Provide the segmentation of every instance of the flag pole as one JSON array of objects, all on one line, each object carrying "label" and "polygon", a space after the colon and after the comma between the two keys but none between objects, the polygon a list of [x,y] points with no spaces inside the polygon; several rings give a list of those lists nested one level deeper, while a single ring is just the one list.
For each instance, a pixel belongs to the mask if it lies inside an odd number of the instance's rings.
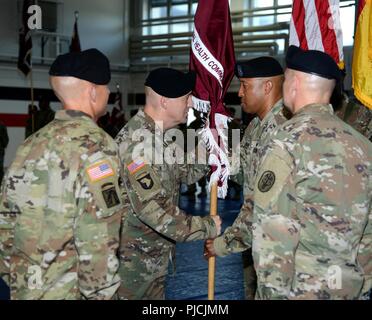
[{"label": "flag pole", "polygon": [[30,53],[30,80],[31,98],[31,113],[32,129],[32,133],[36,132],[35,131],[35,122],[34,115],[35,117],[34,106],[34,89],[33,76],[33,72],[32,55],[32,50]]},{"label": "flag pole", "polygon": [[[214,300],[215,290],[215,272],[216,258],[214,257],[210,257],[208,261],[208,300]],[[210,216],[216,216],[217,214],[217,182],[216,182],[211,186],[210,203]]]}]

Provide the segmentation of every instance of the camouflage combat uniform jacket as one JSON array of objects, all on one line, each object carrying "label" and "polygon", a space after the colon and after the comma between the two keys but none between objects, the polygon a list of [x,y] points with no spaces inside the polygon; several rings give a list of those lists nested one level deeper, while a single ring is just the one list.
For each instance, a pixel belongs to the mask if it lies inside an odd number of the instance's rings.
[{"label": "camouflage combat uniform jacket", "polygon": [[[131,205],[123,224],[120,252],[120,273],[122,284],[119,293],[120,299],[164,299],[164,283],[168,268],[169,259],[173,257],[176,242],[181,242],[208,238],[216,236],[215,224],[211,218],[188,215],[177,206],[178,193],[181,181],[190,184],[197,181],[209,171],[208,166],[195,164],[187,165],[162,163],[156,162],[153,152],[157,151],[161,158],[169,149],[170,145],[164,141],[162,134],[153,120],[141,109],[126,125],[118,134],[116,141],[119,145],[119,152],[122,158],[124,175],[123,179]],[[141,144],[138,133],[143,136],[145,140],[144,149],[152,153],[153,158],[137,157],[132,154]],[[164,146],[164,153],[158,150]]]},{"label": "camouflage combat uniform jacket", "polygon": [[0,196],[0,275],[9,283],[10,274],[11,299],[110,299],[115,293],[120,283],[120,279],[117,273],[119,262],[117,257],[122,209],[118,183],[120,163],[115,142],[104,131],[99,128],[89,116],[79,111],[58,111],[54,120],[29,138],[19,147],[15,159],[4,178]]},{"label": "camouflage combat uniform jacket", "polygon": [[372,192],[371,177],[371,165],[372,145],[367,139],[335,116],[331,105],[312,105],[306,106],[296,113],[293,118],[280,127],[263,154],[264,158],[260,166],[255,184],[253,221],[243,220],[240,226],[246,236],[243,240],[246,244],[252,244],[255,267],[258,279],[257,299],[359,299],[370,290],[372,282],[372,240],[371,207]]},{"label": "camouflage combat uniform jacket", "polygon": [[350,98],[345,95],[344,102],[341,109],[334,113],[338,116],[338,117],[347,123],[371,141],[372,141],[372,110],[362,104],[355,98]]},{"label": "camouflage combat uniform jacket", "polygon": [[[260,151],[269,141],[278,126],[284,123],[287,119],[283,113],[283,100],[280,99],[262,121],[257,117],[251,121],[246,130],[240,145],[240,161],[239,176],[244,176],[244,187],[243,191],[244,197],[244,202],[240,212],[233,225],[227,228],[223,234],[214,241],[214,246],[219,254],[219,247],[222,246],[223,250],[229,250],[230,253],[237,252],[241,252],[248,248],[241,239],[245,235],[239,235],[240,229],[236,227],[240,225],[242,216],[244,219],[252,215],[253,205],[253,198],[254,184],[260,160]],[[233,238],[235,241],[226,240]]]},{"label": "camouflage combat uniform jacket", "polygon": [[6,126],[0,121],[0,185],[2,180],[4,172],[4,164],[5,150],[9,142],[9,137],[8,135]]}]

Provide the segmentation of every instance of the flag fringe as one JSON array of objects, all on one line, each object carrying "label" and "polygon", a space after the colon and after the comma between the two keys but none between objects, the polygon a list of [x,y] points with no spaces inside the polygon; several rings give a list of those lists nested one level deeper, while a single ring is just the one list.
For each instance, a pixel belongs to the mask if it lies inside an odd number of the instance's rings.
[{"label": "flag fringe", "polygon": [[209,113],[211,106],[210,101],[203,100],[199,99],[194,96],[192,96],[193,108],[199,112],[205,113]]},{"label": "flag fringe", "polygon": [[372,109],[372,98],[364,93],[360,88],[356,87],[354,87],[354,94],[356,97],[362,104],[370,109]]},{"label": "flag fringe", "polygon": [[227,116],[220,114],[215,114],[215,120],[217,133],[221,140],[219,145],[216,141],[211,130],[208,125],[201,130],[201,136],[203,140],[206,145],[207,149],[210,154],[208,162],[209,166],[215,166],[216,170],[211,174],[209,185],[209,191],[211,190],[211,186],[215,183],[221,183],[222,185],[218,187],[218,198],[225,198],[227,194],[228,182],[228,178],[230,171],[230,165],[227,153],[228,147],[228,137],[226,133],[226,129],[228,128],[228,122],[232,119]]}]

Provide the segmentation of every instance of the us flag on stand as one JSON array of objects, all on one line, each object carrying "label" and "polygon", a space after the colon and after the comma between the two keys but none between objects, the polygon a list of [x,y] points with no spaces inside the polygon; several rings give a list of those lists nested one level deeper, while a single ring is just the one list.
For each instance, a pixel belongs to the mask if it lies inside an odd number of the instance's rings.
[{"label": "us flag on stand", "polygon": [[290,35],[289,44],[298,46],[305,50],[316,50],[324,52],[330,55],[334,59],[341,69],[344,69],[343,40],[342,31],[340,23],[340,17],[339,0],[293,0],[292,17],[290,25]]}]

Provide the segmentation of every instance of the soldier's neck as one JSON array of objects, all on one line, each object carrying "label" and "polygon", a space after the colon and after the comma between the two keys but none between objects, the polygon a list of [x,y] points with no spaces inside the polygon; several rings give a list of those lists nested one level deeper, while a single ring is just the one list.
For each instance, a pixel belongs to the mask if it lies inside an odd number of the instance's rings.
[{"label": "soldier's neck", "polygon": [[146,106],[144,108],[144,113],[150,118],[154,121],[155,124],[158,129],[162,132],[166,131],[168,128],[167,123],[153,108]]},{"label": "soldier's neck", "polygon": [[98,118],[94,111],[90,108],[86,108],[82,107],[77,104],[67,104],[69,105],[64,105],[63,108],[65,110],[72,110],[79,111],[87,115],[92,118],[94,122],[97,122]]},{"label": "soldier's neck", "polygon": [[330,103],[330,99],[326,97],[318,97],[313,98],[311,97],[307,99],[300,99],[297,101],[295,103],[293,107],[293,114],[295,114],[299,112],[300,110],[309,105],[316,104],[328,104]]},{"label": "soldier's neck", "polygon": [[261,121],[265,118],[267,114],[271,111],[274,106],[282,97],[283,96],[276,94],[278,95],[274,95],[271,97],[269,97],[263,106],[257,114],[257,115]]}]

